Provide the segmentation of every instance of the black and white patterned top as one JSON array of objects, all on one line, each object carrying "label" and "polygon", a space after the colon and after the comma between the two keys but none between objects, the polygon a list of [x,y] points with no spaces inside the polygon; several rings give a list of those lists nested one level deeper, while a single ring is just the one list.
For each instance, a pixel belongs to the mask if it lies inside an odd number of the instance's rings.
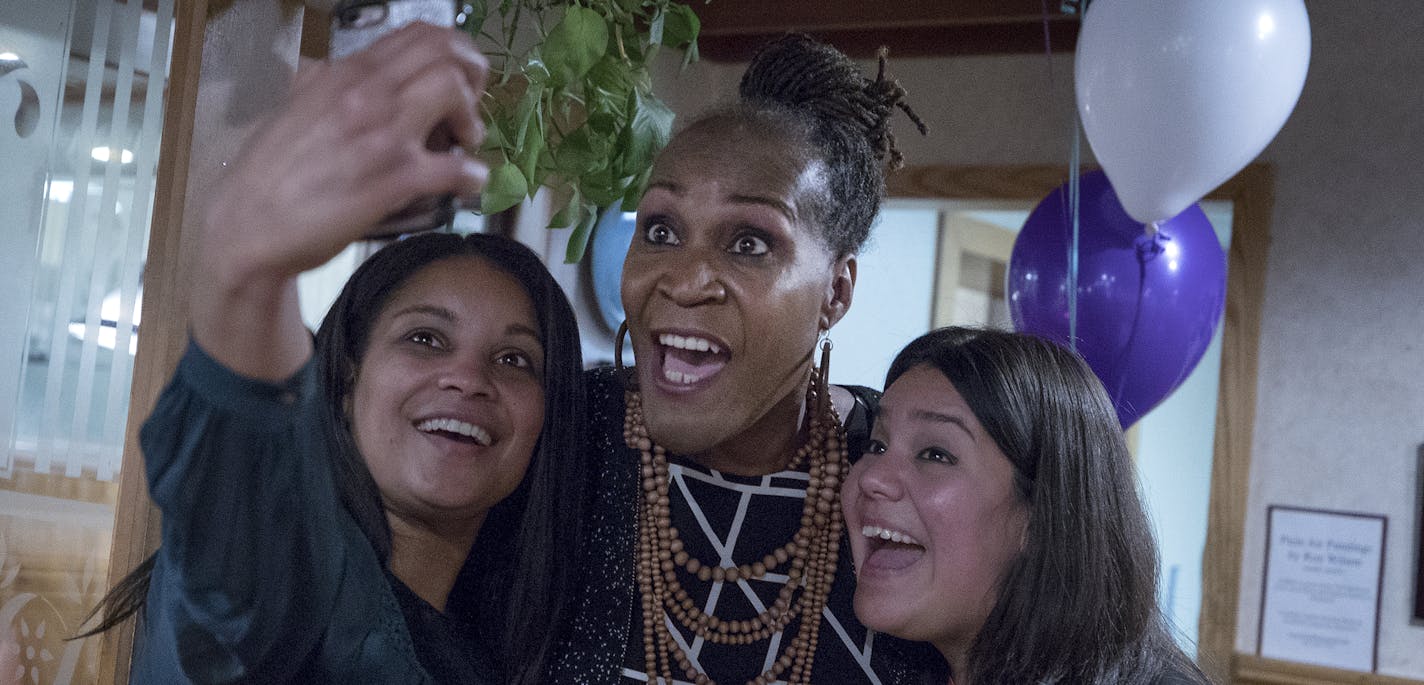
[{"label": "black and white patterned top", "polygon": [[[593,484],[590,511],[577,561],[584,575],[549,673],[550,683],[626,685],[645,682],[641,608],[635,577],[640,455],[623,444],[624,387],[610,368],[588,372]],[[717,472],[676,457],[670,461],[672,518],[688,551],[703,562],[724,565],[750,563],[790,540],[799,526],[808,475],[803,471],[785,471],[758,477],[740,477]],[[848,541],[842,538],[836,576],[821,625],[811,682],[834,684],[944,682],[942,661],[934,650],[868,631],[855,619],[852,607],[854,580]],[[702,670],[718,683],[743,683],[765,671],[797,633],[799,622],[793,621],[778,635],[751,645],[722,645],[703,642],[675,622],[684,650]],[[725,619],[750,618],[774,600],[785,581],[784,568],[761,579],[729,583],[701,582],[679,569],[679,581],[700,606]],[[879,395],[866,388],[850,388],[858,401],[846,418],[852,459],[868,436],[870,412]]]}]

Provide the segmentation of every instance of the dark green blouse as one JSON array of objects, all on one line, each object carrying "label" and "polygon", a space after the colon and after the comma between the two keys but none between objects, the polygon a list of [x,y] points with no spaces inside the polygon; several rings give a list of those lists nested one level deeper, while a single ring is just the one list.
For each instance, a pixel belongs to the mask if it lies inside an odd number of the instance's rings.
[{"label": "dark green blouse", "polygon": [[284,383],[272,384],[238,376],[191,343],[140,435],[151,496],[162,511],[162,541],[152,574],[131,678],[137,683],[220,682],[384,683],[493,682],[471,632],[424,602],[392,577],[339,499],[330,466],[331,444],[318,412],[321,398],[314,364],[310,363]]}]

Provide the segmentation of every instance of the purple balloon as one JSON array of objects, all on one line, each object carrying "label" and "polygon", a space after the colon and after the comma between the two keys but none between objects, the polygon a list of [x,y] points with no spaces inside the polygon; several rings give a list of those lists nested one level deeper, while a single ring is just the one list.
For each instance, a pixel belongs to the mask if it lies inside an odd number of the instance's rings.
[{"label": "purple balloon", "polygon": [[[1155,236],[1126,213],[1102,171],[1083,173],[1079,186],[1079,263],[1077,279],[1077,350],[1099,377],[1115,405],[1122,428],[1127,429],[1180,385],[1202,357],[1223,314],[1226,288],[1226,260],[1213,228],[1197,204],[1159,225]],[[1072,232],[1068,185],[1063,185],[1043,199],[1031,213],[1015,242],[1007,275],[1010,313],[1016,329],[1069,345],[1068,263]]]}]

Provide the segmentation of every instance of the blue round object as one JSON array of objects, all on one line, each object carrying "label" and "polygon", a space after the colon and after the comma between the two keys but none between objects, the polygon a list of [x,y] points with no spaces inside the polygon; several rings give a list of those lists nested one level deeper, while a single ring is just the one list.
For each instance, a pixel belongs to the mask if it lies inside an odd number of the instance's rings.
[{"label": "blue round object", "polygon": [[621,204],[605,209],[595,227],[591,240],[590,261],[593,289],[598,308],[603,320],[610,330],[616,331],[625,318],[620,289],[622,271],[628,248],[636,228],[636,213],[622,211]]}]

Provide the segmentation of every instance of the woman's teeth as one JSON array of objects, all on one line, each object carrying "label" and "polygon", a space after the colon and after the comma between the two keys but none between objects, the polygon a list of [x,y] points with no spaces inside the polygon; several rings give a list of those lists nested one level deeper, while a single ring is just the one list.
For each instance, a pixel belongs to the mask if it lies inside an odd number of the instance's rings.
[{"label": "woman's teeth", "polygon": [[675,383],[688,384],[688,385],[696,383],[702,379],[698,376],[687,374],[672,370],[664,369],[664,377],[669,381]]},{"label": "woman's teeth", "polygon": [[472,439],[477,443],[483,446],[489,446],[492,440],[488,431],[479,426],[452,418],[436,418],[422,421],[417,424],[417,430],[428,433],[445,432],[464,436]]},{"label": "woman's teeth", "polygon": [[[720,347],[711,341],[702,338],[664,333],[659,336],[658,340],[659,344],[670,347],[694,351],[710,352],[714,354],[720,354]],[[692,380],[683,382],[696,382]]]},{"label": "woman's teeth", "polygon": [[901,544],[924,546],[918,540],[906,533],[901,532],[875,526],[867,525],[862,527],[862,534],[866,537],[875,538]]}]

